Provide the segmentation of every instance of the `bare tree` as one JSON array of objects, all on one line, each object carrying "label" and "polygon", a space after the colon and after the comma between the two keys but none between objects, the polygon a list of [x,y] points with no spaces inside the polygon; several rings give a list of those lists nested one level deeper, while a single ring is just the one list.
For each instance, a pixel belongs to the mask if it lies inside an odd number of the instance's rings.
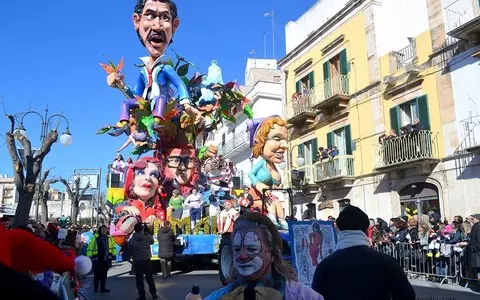
[{"label": "bare tree", "polygon": [[[50,151],[53,144],[57,141],[58,135],[56,129],[51,130],[43,140],[40,150],[36,154],[32,153],[31,141],[23,135],[19,130],[14,131],[15,123],[15,118],[10,115],[8,117],[11,122],[11,129],[6,134],[6,142],[9,154],[13,165],[14,181],[19,197],[19,201],[17,207],[14,222],[14,226],[25,225],[28,223],[29,214],[36,189],[36,182],[42,167],[43,160]],[[19,141],[23,148],[23,158],[16,144],[15,140]]]},{"label": "bare tree", "polygon": [[105,194],[103,193],[100,195],[99,204],[100,209],[99,214],[101,215],[104,222],[102,223],[106,224],[110,224],[111,220],[111,209],[105,205]]},{"label": "bare tree", "polygon": [[46,224],[46,223],[48,219],[48,207],[47,202],[49,199],[49,195],[50,185],[58,182],[59,180],[60,179],[56,178],[47,179],[49,175],[51,169],[50,169],[46,171],[45,171],[43,175],[39,179],[37,191],[35,195],[34,199],[37,199],[39,202],[41,210],[40,221],[42,224]]},{"label": "bare tree", "polygon": [[90,182],[87,183],[85,187],[81,188],[80,187],[80,182],[81,176],[77,176],[79,177],[74,178],[72,186],[68,183],[68,181],[61,177],[57,180],[60,182],[65,186],[66,190],[66,192],[71,200],[71,219],[74,224],[77,222],[78,210],[80,204],[80,200],[88,189],[90,188]]}]

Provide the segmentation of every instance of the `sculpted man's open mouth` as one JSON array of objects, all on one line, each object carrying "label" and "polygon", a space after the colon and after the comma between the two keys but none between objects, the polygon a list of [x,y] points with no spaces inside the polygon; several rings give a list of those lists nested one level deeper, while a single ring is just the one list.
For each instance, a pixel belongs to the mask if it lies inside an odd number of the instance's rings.
[{"label": "sculpted man's open mouth", "polygon": [[152,31],[149,36],[148,39],[148,40],[153,47],[160,47],[167,41],[166,33],[162,30],[157,32]]}]

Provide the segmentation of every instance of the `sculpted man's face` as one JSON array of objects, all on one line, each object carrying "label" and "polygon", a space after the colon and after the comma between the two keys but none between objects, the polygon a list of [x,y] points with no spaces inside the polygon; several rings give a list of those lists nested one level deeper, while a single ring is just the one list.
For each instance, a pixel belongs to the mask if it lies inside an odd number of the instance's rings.
[{"label": "sculpted man's face", "polygon": [[262,157],[267,161],[272,162],[278,164],[284,161],[284,157],[287,147],[287,142],[288,132],[286,126],[281,126],[274,124],[272,129],[268,133],[266,142],[265,143],[263,152]]},{"label": "sculpted man's face", "polygon": [[159,186],[159,182],[160,172],[157,165],[149,162],[144,169],[135,169],[134,187],[133,191],[138,198],[144,201],[146,201],[154,197],[157,192]]},{"label": "sculpted man's face", "polygon": [[183,149],[177,148],[172,150],[171,150],[169,154],[166,159],[166,164],[164,173],[167,178],[176,180],[179,185],[187,185],[189,184],[194,172],[194,168],[196,167],[195,150],[191,149]]},{"label": "sculpted man's face", "polygon": [[235,233],[233,241],[233,245],[234,265],[239,275],[249,281],[255,281],[267,274],[272,262],[272,252],[269,250],[268,243],[262,229],[250,229],[248,230],[240,230]]},{"label": "sculpted man's face", "polygon": [[144,8],[142,14],[134,13],[133,18],[134,27],[137,32],[144,43],[152,59],[155,59],[163,55],[171,40],[174,33],[178,27],[180,22],[178,18],[173,19],[168,4],[153,0],[147,0]]}]

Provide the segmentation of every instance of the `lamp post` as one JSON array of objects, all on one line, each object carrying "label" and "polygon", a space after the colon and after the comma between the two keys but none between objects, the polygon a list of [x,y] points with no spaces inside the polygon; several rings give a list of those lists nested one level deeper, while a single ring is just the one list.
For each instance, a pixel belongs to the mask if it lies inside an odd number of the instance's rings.
[{"label": "lamp post", "polygon": [[[60,143],[65,146],[69,146],[72,142],[72,136],[69,129],[70,125],[68,119],[62,114],[58,114],[48,115],[48,106],[43,115],[39,112],[30,110],[26,112],[18,113],[12,116],[15,120],[19,120],[19,127],[14,130],[19,132],[20,134],[26,138],[27,138],[27,131],[24,125],[24,121],[26,116],[31,115],[36,115],[40,117],[41,121],[41,129],[40,140],[43,144],[50,130],[54,128],[57,130],[60,123],[62,119],[66,122],[66,128],[64,133],[60,137]],[[41,194],[40,196],[38,192],[39,187],[37,183],[36,192],[37,190],[37,195],[35,211],[35,220],[38,221],[39,213],[39,205]],[[53,118],[58,118],[58,121],[55,127],[51,127],[50,124]],[[43,173],[42,172],[42,166],[40,166],[40,170],[39,174]]]}]

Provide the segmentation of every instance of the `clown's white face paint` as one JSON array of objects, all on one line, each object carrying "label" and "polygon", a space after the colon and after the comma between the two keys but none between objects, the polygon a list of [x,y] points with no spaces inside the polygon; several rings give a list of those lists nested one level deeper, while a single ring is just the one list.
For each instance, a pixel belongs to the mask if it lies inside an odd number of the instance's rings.
[{"label": "clown's white face paint", "polygon": [[234,259],[234,264],[238,274],[244,277],[248,277],[253,275],[263,269],[264,261],[261,255],[262,251],[262,243],[260,238],[257,233],[252,231],[246,232],[237,232],[234,237],[233,245]]}]

